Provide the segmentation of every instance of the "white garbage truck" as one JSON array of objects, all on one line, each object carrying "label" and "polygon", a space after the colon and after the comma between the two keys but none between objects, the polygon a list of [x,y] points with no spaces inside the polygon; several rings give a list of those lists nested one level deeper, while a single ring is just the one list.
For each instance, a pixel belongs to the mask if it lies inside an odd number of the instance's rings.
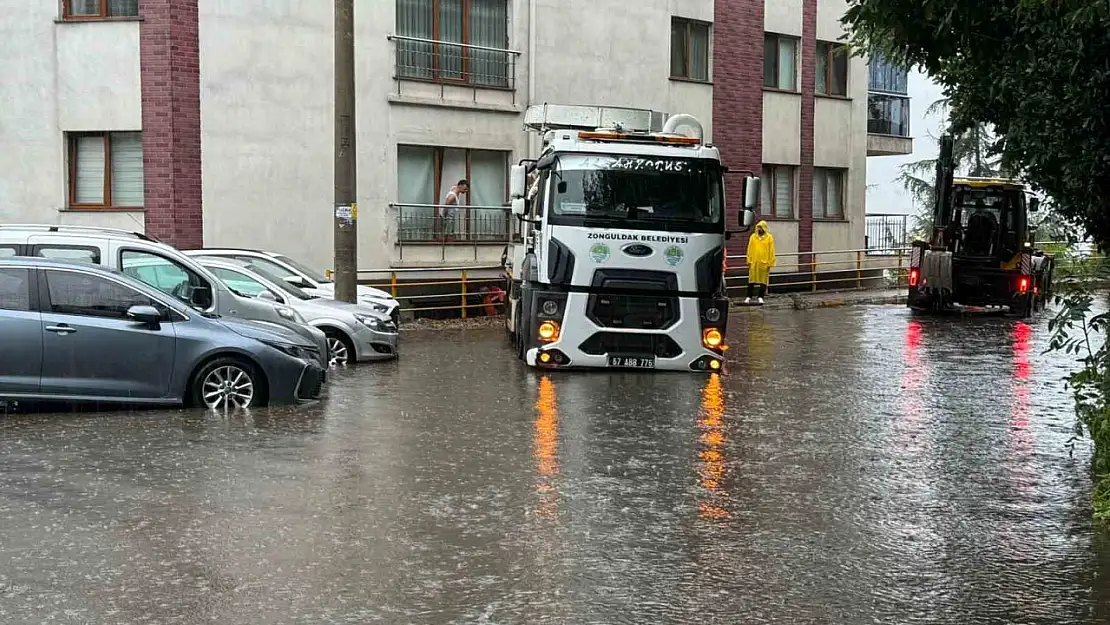
[{"label": "white garbage truck", "polygon": [[508,277],[507,327],[516,355],[530,366],[543,369],[598,368],[713,372],[723,368],[729,304],[725,290],[725,241],[732,235],[750,230],[759,196],[759,178],[741,171],[743,207],[735,213],[735,227],[729,230],[724,183],[726,173],[717,148],[704,142],[702,125],[694,116],[639,109],[544,104],[528,107],[524,127],[542,138],[539,158],[523,160],[511,168],[512,240],[502,260]]}]

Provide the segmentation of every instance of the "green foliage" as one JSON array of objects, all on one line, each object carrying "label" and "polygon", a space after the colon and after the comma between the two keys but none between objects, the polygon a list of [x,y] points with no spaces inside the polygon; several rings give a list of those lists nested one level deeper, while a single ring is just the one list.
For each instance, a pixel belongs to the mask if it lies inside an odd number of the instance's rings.
[{"label": "green foliage", "polygon": [[[1080,281],[1062,280],[1057,284],[1062,293],[1055,298],[1061,306],[1056,316],[1050,321],[1051,349],[1063,352],[1076,358],[1080,368],[1066,377],[1067,385],[1072,390],[1077,418],[1075,436],[1089,435],[1094,443],[1094,456],[1092,462],[1094,485],[1093,503],[1096,519],[1110,523],[1110,400],[1110,358],[1104,338],[1110,322],[1110,313],[1093,313],[1094,298]],[[1076,273],[1081,275],[1099,270],[1081,261],[1077,263]]]},{"label": "green foliage", "polygon": [[1110,117],[1104,113],[1110,88],[1110,2],[1102,0],[851,0],[844,19],[856,48],[879,51],[889,59],[909,67],[921,67],[943,87],[949,103],[954,131],[962,132],[978,124],[990,124],[999,139],[993,148],[1011,170],[1023,172],[1033,184],[1058,201],[1060,214],[1082,226],[1103,249],[1110,240]]}]

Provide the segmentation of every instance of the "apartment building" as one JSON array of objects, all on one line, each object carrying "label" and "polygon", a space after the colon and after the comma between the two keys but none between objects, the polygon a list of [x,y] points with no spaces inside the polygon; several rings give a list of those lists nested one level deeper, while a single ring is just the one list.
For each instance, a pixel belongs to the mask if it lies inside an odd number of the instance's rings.
[{"label": "apartment building", "polygon": [[[536,146],[522,128],[522,113],[529,104],[547,102],[631,106],[697,116],[731,168],[763,173],[762,213],[775,231],[780,255],[862,247],[867,157],[911,153],[905,73],[849,55],[838,43],[845,0],[356,0],[357,141],[360,266],[365,268],[447,266],[487,263],[499,259],[507,226],[507,168]],[[321,268],[331,266],[333,173],[333,3],[328,0],[0,0],[0,68],[0,221],[90,224],[142,230],[179,246],[232,245],[280,250]],[[449,243],[442,242],[432,226],[433,208],[457,180],[472,182]],[[740,185],[730,186],[733,207]]]}]

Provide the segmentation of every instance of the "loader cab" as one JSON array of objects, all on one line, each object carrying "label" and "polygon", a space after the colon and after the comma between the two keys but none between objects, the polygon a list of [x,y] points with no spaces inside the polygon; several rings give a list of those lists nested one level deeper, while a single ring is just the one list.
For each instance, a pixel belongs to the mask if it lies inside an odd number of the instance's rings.
[{"label": "loader cab", "polygon": [[1011,259],[1022,249],[1028,238],[1028,204],[1023,186],[1009,181],[990,179],[958,179],[953,180],[950,222],[947,226],[948,240],[954,242],[954,251],[957,256],[970,259],[1005,262]]}]

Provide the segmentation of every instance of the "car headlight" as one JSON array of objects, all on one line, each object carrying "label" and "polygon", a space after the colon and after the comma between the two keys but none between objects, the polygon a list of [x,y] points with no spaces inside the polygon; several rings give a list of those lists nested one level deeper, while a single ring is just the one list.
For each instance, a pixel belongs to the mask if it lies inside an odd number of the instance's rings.
[{"label": "car headlight", "polygon": [[293,308],[283,306],[279,306],[277,309],[278,314],[284,319],[293,323],[302,324],[306,324],[306,322],[302,315]]},{"label": "car headlight", "polygon": [[267,340],[260,340],[265,344],[290,356],[304,360],[312,360],[313,357],[309,350],[301,346],[283,342]]},{"label": "car headlight", "polygon": [[381,323],[377,318],[368,315],[354,314],[356,320],[366,326],[374,330],[381,331],[384,329]]}]

